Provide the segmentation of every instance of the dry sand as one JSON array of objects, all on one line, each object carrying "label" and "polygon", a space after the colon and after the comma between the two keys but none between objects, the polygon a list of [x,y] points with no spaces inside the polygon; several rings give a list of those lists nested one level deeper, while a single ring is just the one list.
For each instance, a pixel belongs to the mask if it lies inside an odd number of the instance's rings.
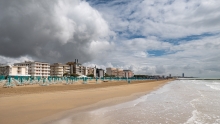
[{"label": "dry sand", "polygon": [[[93,81],[87,84],[76,84],[66,85],[58,84],[50,86],[37,86],[39,85],[17,87],[13,88],[0,88],[0,124],[20,124],[33,122],[38,123],[43,123],[48,121],[57,119],[64,115],[66,111],[74,109],[78,112],[86,109],[90,109],[100,107],[108,106],[116,104],[130,100],[138,97],[141,95],[133,95],[138,93],[145,94],[153,90],[162,86],[172,80],[163,80],[159,81],[133,81],[130,85],[125,81],[114,81],[97,84]],[[105,102],[99,102],[103,100]]]}]

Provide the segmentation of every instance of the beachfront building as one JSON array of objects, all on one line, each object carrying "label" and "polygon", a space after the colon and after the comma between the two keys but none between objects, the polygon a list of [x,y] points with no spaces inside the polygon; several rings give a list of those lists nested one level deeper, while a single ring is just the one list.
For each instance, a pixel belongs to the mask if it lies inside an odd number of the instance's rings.
[{"label": "beachfront building", "polygon": [[124,77],[129,78],[134,76],[134,73],[130,70],[123,70],[124,72]]},{"label": "beachfront building", "polygon": [[13,65],[18,66],[26,66],[28,69],[28,74],[34,77],[39,76],[37,77],[42,77],[46,78],[46,77],[50,76],[50,64],[45,62],[30,61],[26,61],[22,63],[16,63]]},{"label": "beachfront building", "polygon": [[105,74],[104,70],[102,69],[96,69],[96,77],[101,78],[105,76],[104,74]]},{"label": "beachfront building", "polygon": [[69,65],[70,71],[70,76],[72,74],[83,75],[87,75],[88,74],[87,69],[88,68],[84,66],[80,63],[78,63],[78,59],[75,59],[75,62],[68,62],[67,65]]},{"label": "beachfront building", "polygon": [[117,68],[106,68],[106,74],[110,76],[119,77],[124,77],[129,78],[134,76],[134,73],[130,70],[124,70]]},{"label": "beachfront building", "polygon": [[8,70],[7,72],[6,67],[8,65],[4,64],[1,64],[0,62],[0,76],[3,75],[1,76],[5,75],[4,76],[8,74]]},{"label": "beachfront building", "polygon": [[55,63],[51,65],[50,66],[50,76],[58,77],[62,77],[65,75],[63,74],[69,75],[70,73],[70,69],[69,65],[64,64],[60,63]]},{"label": "beachfront building", "polygon": [[117,69],[117,77],[124,77],[124,73],[123,69]]},{"label": "beachfront building", "polygon": [[110,76],[113,76],[117,77],[117,68],[106,68],[106,74]]},{"label": "beachfront building", "polygon": [[110,76],[119,77],[124,77],[124,71],[122,69],[114,68],[106,68],[106,74]]},{"label": "beachfront building", "polygon": [[0,75],[9,76],[31,76],[29,75],[28,74],[28,68],[25,66],[17,66],[5,65],[1,65],[0,68]]},{"label": "beachfront building", "polygon": [[85,75],[94,75],[95,78],[96,76],[96,71],[97,71],[96,67],[92,68],[94,67],[87,67],[87,74]]}]

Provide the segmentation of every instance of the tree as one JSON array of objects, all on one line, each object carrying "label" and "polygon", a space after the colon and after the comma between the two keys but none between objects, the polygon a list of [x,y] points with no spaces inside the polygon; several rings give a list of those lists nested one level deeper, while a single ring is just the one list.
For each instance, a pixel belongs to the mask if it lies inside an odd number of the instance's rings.
[{"label": "tree", "polygon": [[76,77],[80,75],[74,73],[69,76],[71,76]]},{"label": "tree", "polygon": [[68,76],[69,74],[68,73],[64,73],[63,76]]},{"label": "tree", "polygon": [[109,75],[106,73],[105,72],[105,77],[117,77],[114,75]]},{"label": "tree", "polygon": [[105,77],[109,77],[110,76],[106,73],[105,72]]},{"label": "tree", "polygon": [[86,76],[88,77],[94,77],[94,74],[90,74],[88,75]]}]

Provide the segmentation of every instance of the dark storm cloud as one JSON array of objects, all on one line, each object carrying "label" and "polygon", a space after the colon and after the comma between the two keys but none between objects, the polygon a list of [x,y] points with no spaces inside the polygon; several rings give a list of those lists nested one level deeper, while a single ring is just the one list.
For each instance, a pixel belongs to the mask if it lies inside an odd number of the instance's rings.
[{"label": "dark storm cloud", "polygon": [[[85,2],[78,0],[73,1],[63,0],[6,0],[0,0],[0,55],[5,57],[18,58],[22,56],[29,56],[37,60],[52,62],[64,62],[73,60],[77,58],[84,62],[92,60],[93,57],[91,53],[90,46],[93,41],[103,40],[107,37],[109,32],[107,25],[97,11],[92,8]],[[101,30],[98,26],[102,27]]]}]

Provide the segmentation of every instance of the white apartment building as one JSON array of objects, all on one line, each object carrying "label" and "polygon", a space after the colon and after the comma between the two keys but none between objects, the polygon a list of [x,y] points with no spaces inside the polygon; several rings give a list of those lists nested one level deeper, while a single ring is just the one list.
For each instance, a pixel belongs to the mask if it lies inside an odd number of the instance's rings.
[{"label": "white apartment building", "polygon": [[70,69],[69,65],[67,65],[59,63],[55,63],[51,65],[50,66],[50,76],[62,77],[65,73],[68,74],[70,73]]},{"label": "white apartment building", "polygon": [[28,68],[25,66],[15,66],[5,65],[1,65],[0,68],[0,75],[9,76],[31,76],[29,75],[28,74]]},{"label": "white apartment building", "polygon": [[43,62],[31,61],[26,61],[22,63],[16,63],[13,65],[18,66],[24,66],[28,67],[28,74],[35,77],[37,76],[42,77],[46,77],[50,76],[50,64],[48,63]]}]

